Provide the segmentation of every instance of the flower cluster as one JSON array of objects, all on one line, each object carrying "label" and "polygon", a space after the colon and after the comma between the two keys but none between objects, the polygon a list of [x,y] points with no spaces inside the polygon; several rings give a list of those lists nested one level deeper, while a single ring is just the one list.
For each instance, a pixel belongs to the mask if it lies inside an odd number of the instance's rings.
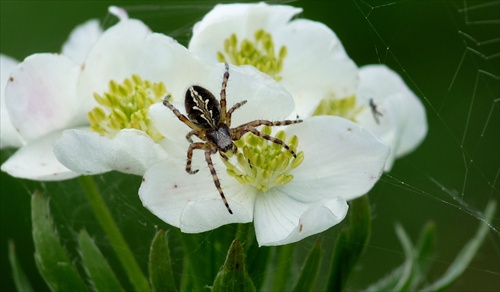
[{"label": "flower cluster", "polygon": [[[153,32],[141,21],[129,18],[123,10],[113,7],[109,10],[121,20],[103,32],[95,20],[74,29],[61,54],[35,54],[18,63],[2,55],[2,147],[21,147],[1,168],[13,176],[37,180],[58,180],[102,173],[113,170],[144,176],[138,193],[144,206],[161,219],[187,233],[203,232],[230,223],[254,222],[257,239],[260,245],[279,245],[294,242],[327,229],[343,220],[347,213],[348,201],[366,194],[397,158],[414,150],[422,141],[427,131],[425,111],[421,103],[396,73],[381,64],[359,67],[349,58],[337,36],[324,24],[304,19],[291,19],[303,10],[294,7],[261,3],[218,5],[194,26],[192,38],[187,49],[168,36]],[[212,157],[213,165],[208,166],[200,153],[202,137],[188,134],[192,130],[163,104],[164,98],[184,115],[184,101],[187,89],[196,84],[212,92],[218,100],[226,70],[224,63],[229,64],[226,94],[228,108],[235,107],[231,122],[235,126],[259,120],[277,121],[301,118],[303,122],[279,128],[263,127],[261,137],[252,133],[233,139],[234,151]],[[186,152],[194,150],[192,168],[201,170],[195,174],[186,172]],[[233,213],[228,213],[214,184],[220,184]],[[296,153],[292,156],[283,143]],[[275,137],[279,143],[262,137]]]}]

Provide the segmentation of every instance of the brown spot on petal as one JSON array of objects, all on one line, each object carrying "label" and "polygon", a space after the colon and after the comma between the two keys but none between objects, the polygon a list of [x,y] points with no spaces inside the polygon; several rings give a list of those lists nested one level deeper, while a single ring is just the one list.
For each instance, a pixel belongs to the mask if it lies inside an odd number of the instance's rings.
[{"label": "brown spot on petal", "polygon": [[179,185],[175,184],[174,183],[173,188],[178,188],[178,186]]},{"label": "brown spot on petal", "polygon": [[301,223],[299,226],[299,232],[302,232],[303,226]]},{"label": "brown spot on petal", "polygon": [[10,75],[9,81],[12,82],[14,81],[14,78],[11,76]]},{"label": "brown spot on petal", "polygon": [[350,132],[352,131],[352,128],[351,129],[350,127],[346,129]]},{"label": "brown spot on petal", "polygon": [[143,182],[147,181],[146,180],[143,176],[142,181]]}]

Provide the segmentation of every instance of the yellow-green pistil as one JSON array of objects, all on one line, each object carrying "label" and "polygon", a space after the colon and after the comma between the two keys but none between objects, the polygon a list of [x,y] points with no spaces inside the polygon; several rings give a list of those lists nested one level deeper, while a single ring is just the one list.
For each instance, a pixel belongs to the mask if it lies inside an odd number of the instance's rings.
[{"label": "yellow-green pistil", "polygon": [[154,83],[142,80],[138,75],[132,75],[132,77],[126,79],[120,84],[113,80],[109,81],[109,91],[101,95],[94,93],[94,97],[99,105],[87,114],[91,125],[91,129],[101,134],[112,137],[122,129],[132,128],[144,131],[156,142],[164,137],[154,128],[148,116],[148,111],[150,106],[155,103],[161,102],[163,97],[166,96],[166,89],[163,83]]},{"label": "yellow-green pistil", "polygon": [[363,106],[357,106],[356,95],[341,99],[331,98],[324,98],[320,103],[316,109],[313,115],[324,115],[339,116],[350,120],[357,123],[356,116],[363,110]]},{"label": "yellow-green pistil", "polygon": [[272,77],[277,81],[279,81],[283,78],[279,75],[283,67],[283,62],[287,54],[287,50],[285,46],[280,47],[277,57],[275,51],[275,45],[271,34],[261,29],[255,32],[253,41],[248,39],[244,39],[239,42],[239,41],[235,33],[225,40],[224,45],[224,52],[217,52],[217,57],[220,62],[226,62],[238,65],[252,65],[262,72],[267,74]]},{"label": "yellow-green pistil", "polygon": [[[297,136],[292,136],[287,142],[285,131],[279,131],[275,137],[286,143],[290,148],[296,152],[296,158],[287,150],[280,145],[271,142],[250,133],[235,142],[238,147],[238,151],[236,154],[238,164],[234,165],[231,162],[225,161],[228,174],[233,177],[242,184],[251,184],[262,192],[266,192],[275,186],[284,185],[292,181],[293,175],[289,173],[301,164],[304,159],[304,154],[302,151],[297,153],[298,140]],[[267,127],[263,127],[262,132],[271,135],[271,128]]]}]

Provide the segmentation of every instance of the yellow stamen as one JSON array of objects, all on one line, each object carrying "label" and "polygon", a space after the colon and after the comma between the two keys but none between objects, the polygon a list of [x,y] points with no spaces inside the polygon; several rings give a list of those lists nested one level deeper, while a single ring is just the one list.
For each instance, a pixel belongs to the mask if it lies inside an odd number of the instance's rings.
[{"label": "yellow stamen", "polygon": [[[256,136],[251,133],[244,136],[239,140],[235,142],[238,147],[238,151],[236,154],[237,164],[233,164],[228,161],[224,161],[229,175],[233,177],[242,184],[251,184],[259,190],[263,192],[269,191],[272,187],[286,184],[293,180],[293,175],[289,173],[301,164],[304,159],[304,153],[301,151],[297,153],[296,150],[298,146],[298,140],[297,136],[292,136],[287,142],[285,131],[280,131],[274,136],[287,144],[296,153],[296,158],[286,149],[281,145],[277,144]],[[262,132],[269,135],[271,132],[271,127],[263,127]]]},{"label": "yellow stamen", "polygon": [[277,57],[275,50],[275,45],[271,34],[261,29],[255,32],[253,41],[244,38],[240,43],[235,33],[225,40],[224,45],[224,52],[217,52],[217,57],[220,62],[228,62],[237,65],[252,65],[262,72],[267,74],[272,77],[277,81],[279,81],[283,78],[279,75],[283,68],[283,62],[287,54],[287,49],[284,45],[280,48]]},{"label": "yellow stamen", "polygon": [[91,129],[101,134],[112,137],[122,129],[133,128],[146,132],[154,141],[160,141],[163,137],[153,126],[148,116],[149,107],[154,103],[161,102],[163,97],[167,95],[166,87],[162,82],[154,83],[147,80],[143,80],[137,75],[132,75],[132,77],[126,79],[120,84],[113,80],[109,82],[108,92],[101,95],[94,93],[94,97],[99,105],[87,114],[91,125]]}]

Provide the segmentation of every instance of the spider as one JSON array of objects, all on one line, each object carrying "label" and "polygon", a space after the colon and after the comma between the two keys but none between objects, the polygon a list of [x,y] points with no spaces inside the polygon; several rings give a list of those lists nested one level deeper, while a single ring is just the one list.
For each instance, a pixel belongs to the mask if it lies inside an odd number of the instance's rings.
[{"label": "spider", "polygon": [[[245,133],[250,133],[276,144],[280,145],[296,157],[296,153],[285,143],[281,140],[261,132],[255,128],[262,125],[269,126],[284,126],[302,122],[302,120],[288,120],[278,121],[256,120],[245,123],[235,128],[231,128],[231,117],[234,111],[246,104],[246,100],[237,103],[227,111],[226,90],[229,78],[229,65],[225,62],[225,70],[222,83],[220,95],[220,103],[209,90],[197,85],[193,85],[187,89],[185,97],[185,106],[187,117],[172,105],[168,100],[170,96],[166,96],[162,103],[171,110],[177,117],[182,122],[192,129],[185,137],[191,143],[188,148],[187,155],[186,172],[193,175],[199,171],[191,169],[193,150],[204,150],[205,158],[212,176],[215,185],[229,213],[233,214],[222,189],[216,172],[212,162],[211,155],[218,152],[223,159],[228,160],[226,153],[231,149],[233,153],[237,153],[237,147],[233,142],[239,140]],[[195,142],[191,139],[194,135],[204,142]]]}]

